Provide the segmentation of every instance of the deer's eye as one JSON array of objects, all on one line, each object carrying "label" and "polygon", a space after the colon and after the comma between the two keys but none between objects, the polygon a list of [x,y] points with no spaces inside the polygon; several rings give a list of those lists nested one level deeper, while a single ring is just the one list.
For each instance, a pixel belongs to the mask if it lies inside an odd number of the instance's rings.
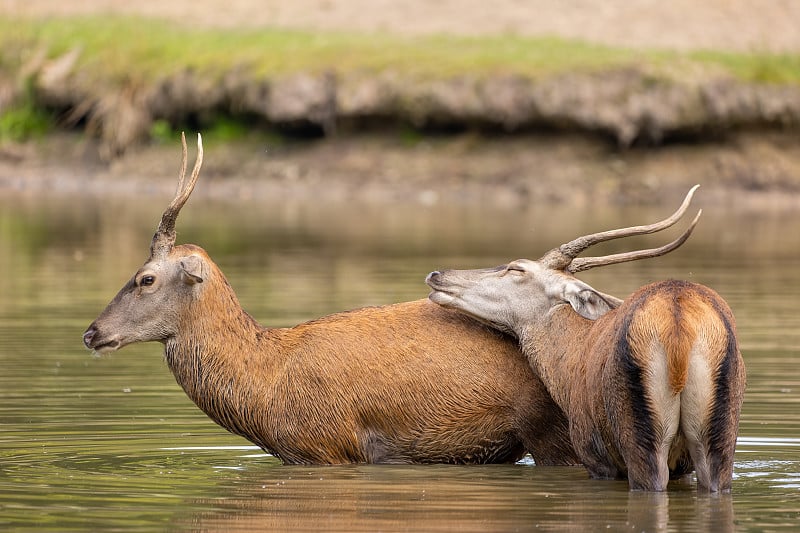
[{"label": "deer's eye", "polygon": [[525,273],[525,270],[520,266],[512,263],[512,264],[507,265],[506,270],[508,272],[517,274],[524,273]]},{"label": "deer's eye", "polygon": [[152,286],[155,281],[155,276],[151,275],[146,275],[141,278],[140,282],[140,286]]}]

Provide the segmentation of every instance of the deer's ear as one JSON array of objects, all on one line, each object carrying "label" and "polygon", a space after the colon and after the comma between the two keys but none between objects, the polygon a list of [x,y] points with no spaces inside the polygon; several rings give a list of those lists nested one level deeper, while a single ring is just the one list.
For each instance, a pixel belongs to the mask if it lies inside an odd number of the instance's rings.
[{"label": "deer's ear", "polygon": [[185,257],[179,262],[182,270],[181,275],[184,282],[190,284],[202,283],[203,279],[202,275],[203,263],[202,259],[196,255],[192,255]]},{"label": "deer's ear", "polygon": [[575,311],[583,317],[592,320],[596,320],[615,307],[615,302],[611,302],[606,299],[603,294],[597,291],[587,284],[578,280],[572,280],[565,288],[563,295],[565,301],[569,303]]}]

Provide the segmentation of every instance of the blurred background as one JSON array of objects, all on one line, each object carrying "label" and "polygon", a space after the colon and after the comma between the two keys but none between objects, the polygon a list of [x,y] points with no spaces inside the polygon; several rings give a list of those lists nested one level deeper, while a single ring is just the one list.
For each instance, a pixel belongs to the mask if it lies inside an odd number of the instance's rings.
[{"label": "blurred background", "polygon": [[[301,0],[294,2],[211,1],[173,2],[100,0],[92,2],[3,1],[0,10],[0,186],[75,187],[87,174],[103,176],[105,184],[171,175],[178,131],[202,131],[215,153],[205,175],[282,186],[281,194],[301,197],[311,191],[333,197],[434,202],[441,198],[519,204],[541,201],[585,204],[592,201],[650,203],[701,181],[707,197],[740,194],[772,204],[800,191],[797,126],[800,122],[800,7],[792,1],[776,1],[757,6],[743,0],[663,3],[646,0],[597,4],[585,1],[411,2]],[[49,179],[27,168],[47,166]],[[87,171],[71,177],[64,166]]]},{"label": "blurred background", "polygon": [[[245,1],[0,0],[0,530],[520,531],[525,530],[794,530],[800,518],[800,375],[797,301],[800,296],[800,3],[789,1],[560,1]],[[626,483],[590,481],[582,469],[536,467],[530,464],[484,467],[289,467],[213,424],[175,384],[156,344],[130,346],[106,358],[92,357],[81,344],[81,333],[146,259],[153,230],[173,193],[180,160],[180,131],[186,131],[193,161],[195,132],[202,132],[206,158],[197,188],[177,221],[178,241],[201,244],[225,272],[246,310],[267,327],[287,327],[345,309],[425,298],[424,276],[434,269],[488,267],[521,257],[533,258],[581,234],[659,220],[675,209],[691,185],[701,184],[687,218],[702,206],[704,214],[688,243],[665,257],[588,271],[580,276],[600,290],[623,297],[645,283],[666,278],[691,279],[711,286],[731,304],[749,374],[731,495],[697,495],[690,479],[659,495],[628,493]],[[599,246],[594,255],[662,245],[681,229]]]}]

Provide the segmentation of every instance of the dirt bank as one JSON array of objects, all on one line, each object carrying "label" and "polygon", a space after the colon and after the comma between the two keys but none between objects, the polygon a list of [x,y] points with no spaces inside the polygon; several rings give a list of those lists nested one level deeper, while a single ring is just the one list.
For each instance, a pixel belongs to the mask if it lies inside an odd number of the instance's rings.
[{"label": "dirt bank", "polygon": [[[644,64],[535,78],[512,73],[432,79],[407,79],[388,69],[378,73],[302,73],[281,77],[259,77],[233,67],[220,79],[206,79],[190,69],[167,73],[151,83],[107,85],[87,80],[75,66],[79,48],[57,58],[26,63],[22,77],[0,80],[0,108],[23,95],[22,90],[58,115],[64,130],[43,141],[0,146],[0,189],[126,192],[172,186],[178,144],[158,145],[149,138],[156,122],[206,131],[220,115],[245,122],[254,129],[273,128],[324,135],[326,139],[271,146],[268,141],[250,140],[224,146],[207,137],[208,193],[225,196],[260,195],[305,197],[326,194],[328,199],[382,201],[488,201],[510,205],[550,200],[587,205],[594,201],[654,202],[697,181],[703,183],[706,197],[724,201],[746,197],[759,202],[794,203],[800,194],[800,134],[800,86],[745,82],[719,72],[654,69]],[[0,14],[36,17],[113,13],[157,17],[205,27],[271,27],[417,34],[481,34],[556,35],[613,45],[694,50],[704,48],[798,53],[800,45],[797,4],[775,1],[764,7],[738,0],[713,0],[702,5],[683,1],[657,6],[648,0],[597,3],[500,0],[491,4],[476,2],[408,3],[308,0],[287,3],[215,0],[160,2],[6,0],[0,6]],[[409,126],[417,131],[409,139],[398,133]]]},{"label": "dirt bank", "polygon": [[[109,65],[91,63],[97,57],[77,43],[54,59],[44,44],[20,40],[21,51],[5,50],[7,62],[0,71],[0,110],[27,97],[57,114],[62,125],[83,127],[100,137],[103,154],[109,160],[149,138],[154,123],[162,120],[178,128],[190,124],[204,129],[219,116],[311,133],[332,134],[339,129],[379,124],[406,124],[424,130],[467,130],[518,132],[545,129],[598,134],[626,147],[636,143],[656,144],[676,138],[713,136],[734,129],[786,128],[800,126],[800,85],[794,82],[778,83],[769,77],[770,68],[791,69],[791,62],[777,67],[760,63],[742,79],[725,61],[692,61],[673,54],[666,64],[651,55],[606,64],[601,60],[573,71],[527,71],[519,65],[471,74],[418,74],[394,67],[391,60],[375,69],[339,68],[335,59],[311,69],[267,74],[248,68],[246,58],[229,57],[229,63],[206,73],[185,56],[157,75],[136,73],[136,60],[121,45],[115,63],[131,62],[126,77],[107,73]],[[194,2],[122,2],[117,0],[49,2],[8,0],[0,5],[0,13],[37,18],[108,13],[141,15],[205,27],[280,27],[329,31],[386,32],[407,35],[442,33],[465,35],[510,34],[540,37],[550,35],[631,47],[694,50],[708,47],[723,51],[800,52],[800,35],[791,22],[800,18],[800,9],[789,1],[755,7],[743,1],[714,0],[702,5],[682,1],[663,6],[644,0],[607,2],[599,10],[588,3],[522,2],[503,0],[490,6],[479,2],[428,4],[416,0],[404,4],[307,0],[289,3],[205,0]],[[163,48],[149,51],[149,56],[164,56]],[[145,35],[127,35],[127,39],[147,39]],[[292,50],[283,52],[292,63]]]},{"label": "dirt bank", "polygon": [[[581,135],[530,134],[500,137],[475,134],[421,138],[413,142],[395,134],[343,135],[320,141],[276,146],[259,139],[224,144],[206,138],[203,186],[195,193],[233,201],[243,198],[280,198],[288,202],[313,200],[329,203],[413,203],[429,205],[458,202],[516,208],[552,203],[589,207],[594,203],[611,204],[631,203],[642,204],[674,203],[693,183],[702,183],[702,203],[752,208],[800,208],[800,136],[777,133],[739,133],[713,143],[665,145],[659,148],[619,150],[612,144]],[[66,133],[40,142],[6,147],[0,151],[0,194],[77,194],[138,196],[152,194],[167,198],[173,191],[180,153],[178,142],[140,145],[109,164],[98,159],[96,140]]]},{"label": "dirt bank", "polygon": [[[160,146],[149,138],[156,121],[210,133],[205,174],[213,180],[208,191],[223,196],[324,197],[328,200],[493,202],[515,205],[549,200],[584,205],[594,202],[657,202],[671,192],[702,182],[707,198],[756,197],[786,203],[800,195],[800,87],[745,83],[729,78],[655,76],[643,67],[560,75],[536,80],[514,75],[433,80],[410,80],[384,73],[374,76],[296,75],[280,79],[263,79],[234,69],[221,81],[210,80],[188,70],[161,78],[150,85],[112,86],[85,82],[71,54],[41,64],[30,86],[37,101],[90,135],[80,142],[68,134],[39,143],[4,148],[0,156],[0,187],[13,188],[118,190],[121,184],[130,187],[157,176],[173,176],[178,143]],[[253,132],[271,129],[321,136],[316,140],[270,142],[263,136],[222,146],[213,136],[213,124],[222,116],[245,123]]]},{"label": "dirt bank", "polygon": [[77,66],[81,52],[77,48],[62,56],[25,65],[14,79],[5,82],[11,102],[27,95],[37,106],[51,110],[63,125],[81,127],[101,138],[101,154],[109,161],[150,137],[154,124],[161,121],[176,127],[210,128],[221,117],[250,124],[253,128],[273,128],[306,134],[332,136],[342,129],[356,131],[369,127],[389,128],[405,124],[423,132],[478,130],[503,133],[522,133],[539,130],[560,131],[599,135],[627,148],[635,144],[656,145],[678,138],[706,139],[735,130],[749,130],[797,128],[800,124],[800,85],[790,84],[777,85],[744,81],[712,72],[689,73],[684,68],[674,75],[661,68],[633,65],[586,72],[573,72],[533,78],[519,73],[435,78],[404,76],[390,69],[369,73],[338,72],[306,73],[267,77],[234,66],[220,77],[198,73],[189,68],[157,77],[153,81],[96,80]]}]

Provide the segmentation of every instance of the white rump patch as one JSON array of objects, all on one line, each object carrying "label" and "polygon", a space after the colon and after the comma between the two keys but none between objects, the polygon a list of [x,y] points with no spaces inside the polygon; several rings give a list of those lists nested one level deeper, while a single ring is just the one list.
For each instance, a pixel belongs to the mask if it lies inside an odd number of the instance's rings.
[{"label": "white rump patch", "polygon": [[682,394],[681,405],[683,429],[690,441],[701,440],[707,426],[715,394],[712,372],[707,359],[708,350],[705,339],[699,335],[689,355],[687,383]]},{"label": "white rump patch", "polygon": [[669,478],[669,461],[670,449],[678,432],[681,414],[681,407],[680,396],[674,393],[670,381],[670,376],[666,351],[664,347],[659,341],[654,339],[651,343],[648,353],[648,359],[646,391],[651,404],[651,408],[654,418],[656,437],[658,438],[656,451],[657,457],[659,485],[666,488]]},{"label": "white rump patch", "polygon": [[682,416],[681,425],[686,438],[690,454],[693,460],[697,477],[700,484],[709,487],[712,479],[708,458],[707,429],[715,395],[715,387],[713,381],[713,373],[708,361],[708,344],[701,334],[697,339],[690,353],[688,369],[688,379],[682,395]]}]

